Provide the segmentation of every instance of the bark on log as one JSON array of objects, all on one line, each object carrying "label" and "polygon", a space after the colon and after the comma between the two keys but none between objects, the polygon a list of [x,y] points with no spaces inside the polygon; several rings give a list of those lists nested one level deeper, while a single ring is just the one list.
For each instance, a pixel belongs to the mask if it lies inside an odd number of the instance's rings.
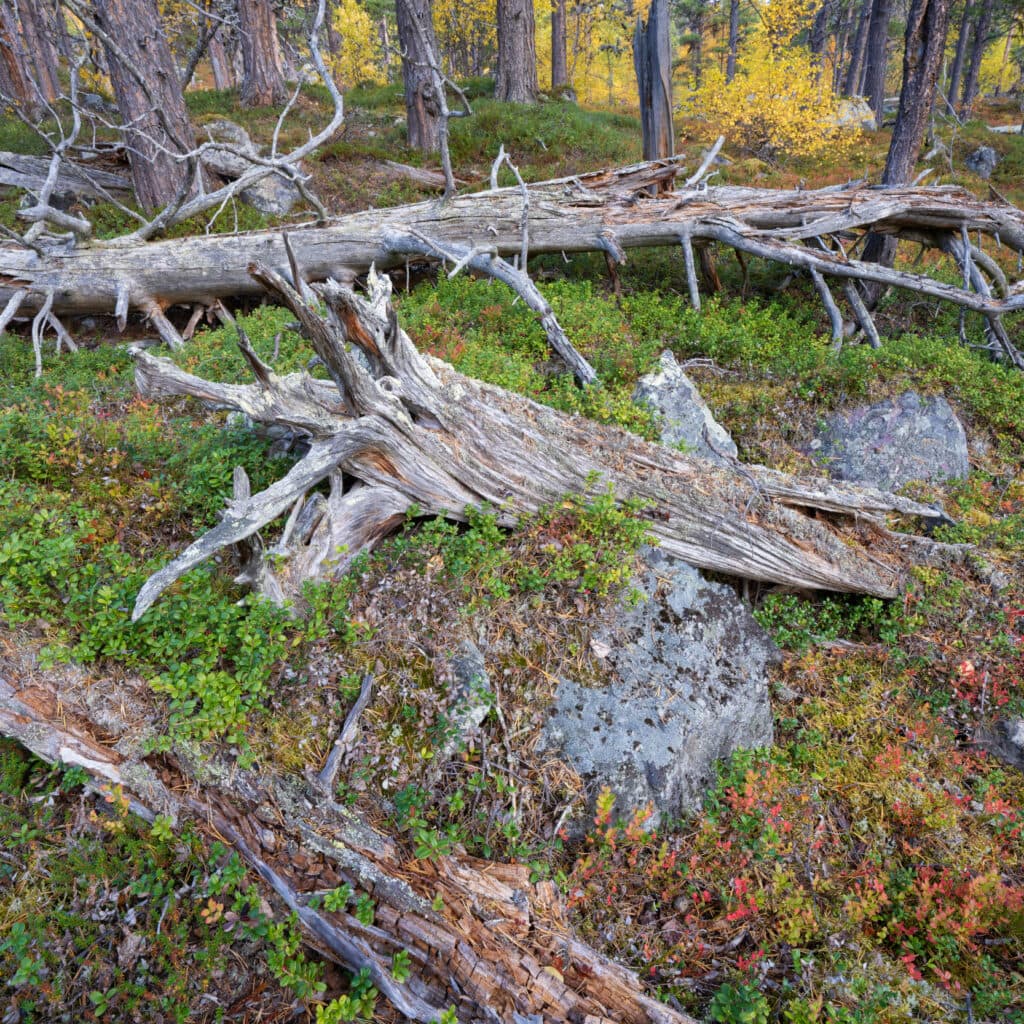
[{"label": "bark on log", "polygon": [[[120,175],[72,162],[64,158],[61,163],[53,191],[53,195],[102,197],[104,192],[129,192],[132,186],[128,179]],[[37,192],[43,188],[50,171],[51,159],[0,151],[0,185],[16,187]]]},{"label": "bark on log", "polygon": [[[996,297],[913,273],[845,257],[850,238],[872,230],[943,250],[950,236],[981,233],[1018,252],[1024,251],[1024,214],[1012,205],[981,202],[959,187],[859,187],[779,191],[738,186],[702,187],[698,183],[658,197],[639,194],[680,173],[679,160],[669,160],[534,185],[529,190],[528,242],[530,254],[615,250],[677,244],[686,232],[693,247],[715,240],[746,253],[831,278],[899,287],[994,317],[1024,310],[1024,293],[1012,287],[1006,297]],[[55,314],[111,314],[126,293],[130,310],[148,315],[155,306],[190,305],[262,292],[245,269],[254,258],[284,272],[290,265],[280,233],[255,232],[238,235],[206,236],[151,243],[97,243],[43,255],[10,246],[0,247],[0,305],[24,288],[26,311],[37,310],[51,290]],[[519,254],[523,239],[522,193],[515,187],[455,197],[442,206],[432,201],[344,216],[323,227],[295,228],[289,236],[302,274],[309,281],[404,265],[409,256],[387,240],[415,234],[435,241],[503,256]],[[813,251],[804,242],[834,238],[830,251]]]},{"label": "bark on log", "polygon": [[[413,502],[427,515],[442,514],[464,520],[467,506],[490,503],[507,526],[566,495],[611,487],[619,501],[640,501],[650,520],[650,532],[666,551],[694,565],[734,575],[799,587],[895,596],[906,563],[876,516],[892,511],[935,518],[937,510],[878,492],[785,476],[757,467],[719,467],[643,441],[627,432],[574,418],[458,374],[447,365],[421,357],[393,315],[389,279],[370,274],[368,300],[331,280],[318,289],[329,307],[329,323],[313,312],[285,279],[266,266],[254,264],[253,276],[294,313],[332,379],[331,385],[298,373],[281,378],[260,362],[242,337],[241,348],[256,376],[256,385],[227,385],[195,378],[166,359],[134,350],[139,391],[151,398],[187,395],[241,411],[257,422],[282,424],[309,436],[310,451],[281,479],[256,496],[245,490],[229,505],[221,522],[148,580],[138,596],[133,615],[137,620],[167,587],[221,548],[245,542],[288,508],[299,510],[319,481],[332,480],[331,496],[304,513],[313,524],[294,544],[289,531],[262,565],[245,572],[271,599],[300,602],[304,580],[343,575],[351,559],[394,529]],[[804,508],[872,517],[871,544],[893,550],[889,563],[867,556],[856,530],[841,537],[836,526],[803,514]],[[363,350],[373,371],[367,371],[347,349],[348,342]],[[362,489],[341,490],[345,478],[360,481]]]},{"label": "bark on log", "polygon": [[[192,820],[214,838],[229,842],[298,918],[308,945],[353,972],[367,966],[377,989],[408,1019],[427,1023],[453,1005],[462,1022],[535,1020],[545,1024],[563,1024],[568,1020],[633,1024],[693,1024],[692,1019],[648,997],[633,974],[575,938],[554,883],[531,884],[529,867],[488,862],[459,854],[422,862],[404,856],[393,841],[364,824],[353,812],[324,796],[313,784],[240,768],[211,756],[200,761],[186,751],[147,757],[143,749],[153,710],[147,688],[138,679],[83,687],[79,674],[43,680],[26,663],[0,658],[0,734],[17,740],[43,760],[84,768],[98,791],[120,786],[133,811],[151,821],[156,814]],[[375,923],[367,928],[347,913],[313,909],[307,900],[313,891],[346,883],[375,899]],[[410,953],[412,976],[401,985],[391,975],[391,956],[403,948]]]}]

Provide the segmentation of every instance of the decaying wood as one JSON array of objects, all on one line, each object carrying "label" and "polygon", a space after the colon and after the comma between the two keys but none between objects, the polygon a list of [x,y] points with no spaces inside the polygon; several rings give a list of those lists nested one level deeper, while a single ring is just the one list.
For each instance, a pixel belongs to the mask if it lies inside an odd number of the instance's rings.
[{"label": "decaying wood", "polygon": [[[141,348],[134,351],[137,385],[147,398],[188,395],[238,410],[258,422],[284,425],[309,437],[309,451],[285,476],[257,495],[237,491],[220,522],[146,582],[138,596],[133,617],[140,617],[166,587],[221,548],[246,541],[277,516],[292,510],[283,538],[261,569],[245,573],[271,599],[299,601],[304,580],[342,575],[352,558],[391,532],[414,502],[423,513],[465,518],[465,507],[489,503],[509,525],[568,494],[612,488],[619,501],[636,500],[646,508],[652,534],[666,551],[698,566],[737,576],[800,587],[893,596],[900,587],[901,560],[888,564],[869,558],[855,536],[805,512],[819,510],[871,518],[872,530],[887,533],[877,520],[888,511],[937,518],[935,509],[890,495],[817,480],[801,480],[758,467],[718,466],[644,441],[624,431],[569,416],[457,374],[449,365],[420,356],[390,307],[390,279],[370,273],[368,299],[330,280],[318,289],[328,308],[327,321],[316,314],[282,276],[263,264],[252,265],[253,277],[294,313],[332,382],[314,381],[303,373],[278,378],[242,340],[242,349],[257,379],[251,386],[203,381]],[[331,481],[329,497],[309,494],[321,481]],[[356,359],[348,344],[363,351],[370,370]]]},{"label": "decaying wood", "polygon": [[[983,259],[972,264],[978,272],[959,286],[945,283],[925,274],[893,269],[849,257],[850,242],[873,230],[955,254],[964,234],[987,237],[1014,251],[1024,252],[1024,214],[1014,207],[980,201],[958,187],[864,187],[777,191],[736,186],[689,186],[654,197],[643,193],[680,173],[678,158],[530,186],[528,226],[529,254],[594,251],[613,252],[617,263],[629,248],[688,244],[703,258],[708,243],[716,242],[827,281],[868,282],[904,289],[981,313],[992,320],[1024,310],[1024,292],[1009,286],[984,287],[995,261]],[[254,258],[283,273],[289,265],[284,245],[278,233],[257,232],[146,243],[94,243],[44,254],[11,247],[0,248],[0,305],[19,289],[27,290],[26,308],[36,310],[52,287],[56,315],[111,313],[125,292],[132,312],[211,302],[223,298],[257,294],[261,288],[245,270]],[[399,240],[425,237],[436,245],[505,258],[520,252],[523,236],[521,191],[514,187],[339,217],[325,225],[293,229],[290,238],[305,280],[314,281],[403,265],[411,255]],[[1001,339],[1002,353],[1024,366],[1007,338]]]},{"label": "decaying wood", "polygon": [[[125,192],[131,190],[131,184],[126,177],[96,168],[73,163],[65,159],[61,164],[53,194],[61,196],[104,198],[104,192]],[[50,171],[50,159],[0,151],[0,185],[20,188],[35,192],[41,190],[45,184]]]},{"label": "decaying wood", "polygon": [[[431,1022],[452,1006],[462,1022],[535,1021],[558,1024],[571,1020],[599,1024],[692,1024],[691,1019],[644,994],[635,976],[574,937],[554,882],[531,883],[529,867],[482,861],[465,855],[442,856],[430,861],[409,860],[392,842],[311,785],[205,758],[201,764],[185,751],[146,757],[137,722],[126,720],[126,706],[137,707],[138,695],[129,682],[100,696],[90,687],[16,678],[17,669],[0,661],[0,734],[14,738],[44,760],[84,768],[98,791],[120,787],[132,811],[150,820],[157,814],[189,819],[235,849],[298,919],[308,945],[352,971],[368,968],[376,987],[406,1019]],[[311,908],[310,895],[346,883],[371,896],[375,904],[374,925],[366,926],[347,913]],[[409,951],[412,976],[402,984],[393,979],[390,960],[400,949]]]}]

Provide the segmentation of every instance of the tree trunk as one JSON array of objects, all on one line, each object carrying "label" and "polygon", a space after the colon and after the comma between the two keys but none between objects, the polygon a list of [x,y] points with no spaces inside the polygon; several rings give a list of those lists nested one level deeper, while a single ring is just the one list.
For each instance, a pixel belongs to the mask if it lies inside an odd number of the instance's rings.
[{"label": "tree trunk", "polygon": [[34,84],[26,71],[25,53],[17,22],[10,7],[5,3],[0,11],[0,100],[16,107],[32,120],[39,116],[41,103]]},{"label": "tree trunk", "polygon": [[281,61],[276,18],[272,0],[238,0],[239,30],[243,63],[243,72],[240,100],[243,105],[249,107],[275,106],[283,103],[288,96],[281,68]]},{"label": "tree trunk", "polygon": [[391,44],[388,20],[386,16],[382,16],[378,23],[378,36],[381,47],[381,57],[382,71],[386,80],[390,82],[392,78],[391,55]]},{"label": "tree trunk", "polygon": [[873,0],[867,44],[867,61],[865,79],[865,94],[875,115],[876,129],[880,129],[883,123],[887,60],[887,45],[891,0]]},{"label": "tree trunk", "polygon": [[726,71],[726,83],[733,82],[736,72],[739,38],[739,26],[740,0],[730,0],[728,39],[728,53]]},{"label": "tree trunk", "polygon": [[861,85],[863,77],[868,35],[871,19],[872,0],[863,0],[861,8],[847,73],[844,92],[849,96],[861,95],[862,91]]},{"label": "tree trunk", "polygon": [[953,108],[957,106],[961,90],[963,70],[974,12],[971,0],[965,0],[965,3],[956,45],[953,64],[951,70],[947,93],[948,102]]},{"label": "tree trunk", "polygon": [[538,88],[536,64],[535,25],[533,0],[497,0],[497,37],[498,45],[495,98],[501,101],[524,103],[535,103],[538,98]]},{"label": "tree trunk", "polygon": [[674,137],[672,118],[671,52],[669,33],[668,0],[652,0],[646,24],[638,18],[633,38],[634,64],[638,84],[643,140],[643,155],[645,160],[659,159],[673,155]]},{"label": "tree trunk", "polygon": [[[911,181],[932,109],[938,77],[944,55],[949,13],[949,0],[912,0],[906,26],[902,85],[899,108],[882,180],[884,185],[895,186]],[[866,243],[863,258],[865,262],[875,262],[890,268],[894,263],[898,236],[873,232]],[[862,289],[866,303],[870,309],[877,303],[883,288],[875,283]]]},{"label": "tree trunk", "polygon": [[966,77],[964,82],[963,95],[960,110],[962,118],[970,117],[979,86],[979,75],[981,63],[988,42],[994,4],[994,0],[984,0],[975,24],[971,54]]},{"label": "tree trunk", "polygon": [[438,60],[438,51],[432,16],[431,0],[396,0],[396,11],[399,43],[402,54],[402,69],[407,117],[408,144],[412,147],[428,153],[437,151],[440,144],[440,126],[441,105],[436,94],[435,77],[432,67]]},{"label": "tree trunk", "polygon": [[567,29],[566,0],[553,0],[551,15],[551,86],[553,91],[566,89],[569,85],[567,61]]},{"label": "tree trunk", "polygon": [[175,158],[173,154],[185,154],[194,149],[194,137],[175,65],[166,38],[155,0],[95,0],[96,21],[105,34],[104,46],[110,79],[125,130],[136,198],[145,210],[152,211],[169,204],[195,188],[195,161]]},{"label": "tree trunk", "polygon": [[817,12],[813,21],[810,34],[809,45],[811,53],[821,58],[825,51],[828,38],[829,22],[832,14],[833,0],[824,0]]},{"label": "tree trunk", "polygon": [[58,55],[54,45],[56,34],[55,27],[51,23],[52,16],[63,11],[44,10],[41,0],[15,0],[28,59],[32,66],[35,80],[44,99],[49,103],[54,103],[62,93],[58,76]]},{"label": "tree trunk", "polygon": [[208,49],[216,90],[226,90],[232,88],[235,83],[232,67],[223,43],[220,38],[220,29],[210,40]]}]

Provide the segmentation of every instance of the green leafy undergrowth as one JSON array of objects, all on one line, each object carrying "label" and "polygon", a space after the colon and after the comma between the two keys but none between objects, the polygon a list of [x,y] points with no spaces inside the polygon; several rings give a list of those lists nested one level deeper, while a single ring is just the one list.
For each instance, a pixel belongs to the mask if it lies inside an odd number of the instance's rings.
[{"label": "green leafy undergrowth", "polygon": [[[280,990],[297,972],[274,932],[275,926],[262,911],[260,894],[237,857],[216,843],[209,846],[193,828],[159,817],[150,825],[127,813],[128,800],[115,788],[95,800],[82,791],[83,772],[47,767],[9,740],[0,740],[0,978],[4,979],[4,1001],[22,1022],[145,1020],[176,1021],[219,1019],[216,1012],[258,985],[264,1010],[287,1006],[297,993],[305,997],[323,990],[318,967],[303,960],[313,993]],[[276,961],[282,962],[277,972],[259,965]]]},{"label": "green leafy undergrowth", "polygon": [[310,595],[315,613],[300,624],[285,611],[253,597],[241,603],[222,566],[207,566],[189,573],[134,625],[129,618],[137,592],[148,575],[170,559],[166,542],[188,540],[211,524],[230,493],[233,467],[245,465],[257,489],[266,486],[287,467],[267,458],[265,444],[240,425],[227,428],[202,416],[174,415],[135,396],[126,355],[106,348],[66,355],[55,361],[41,381],[32,378],[24,340],[9,338],[0,343],[0,361],[10,372],[0,415],[0,461],[7,475],[0,485],[0,619],[5,625],[43,633],[52,658],[73,657],[84,663],[109,660],[144,674],[168,701],[171,736],[198,740],[219,737],[241,742],[248,714],[264,700],[290,657],[300,657],[305,643],[331,635],[344,642],[347,636],[344,591],[316,589]]}]

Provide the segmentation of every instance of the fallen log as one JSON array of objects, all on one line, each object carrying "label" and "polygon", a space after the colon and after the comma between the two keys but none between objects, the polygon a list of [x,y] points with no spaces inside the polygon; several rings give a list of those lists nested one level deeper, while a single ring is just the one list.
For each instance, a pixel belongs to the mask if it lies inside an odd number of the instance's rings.
[{"label": "fallen log", "polygon": [[[377,989],[407,1019],[428,1024],[452,1006],[459,1021],[621,1024],[692,1024],[692,1019],[646,995],[635,975],[575,938],[556,886],[551,882],[530,883],[530,868],[453,855],[418,861],[403,855],[395,843],[325,796],[316,785],[239,767],[211,756],[200,761],[183,752],[146,756],[143,739],[151,730],[151,696],[140,679],[84,685],[79,673],[38,675],[27,657],[16,663],[0,657],[0,735],[15,739],[45,761],[83,768],[97,792],[120,790],[134,812],[151,821],[156,814],[192,820],[212,837],[230,844],[299,921],[306,943],[352,972],[367,968]],[[374,924],[368,927],[346,912],[311,907],[311,894],[348,883],[374,900]],[[411,978],[400,984],[391,976],[392,955],[402,949],[410,954]]]},{"label": "fallen log", "polygon": [[[222,384],[194,377],[169,360],[135,347],[136,384],[147,398],[190,396],[244,413],[254,421],[287,427],[309,438],[309,452],[282,478],[257,495],[250,494],[247,480],[236,478],[236,493],[220,523],[145,582],[132,613],[136,619],[178,578],[222,548],[245,543],[273,519],[292,510],[282,537],[266,554],[261,541],[246,548],[244,579],[274,600],[300,603],[303,584],[309,579],[338,578],[354,557],[394,530],[414,504],[423,515],[443,514],[464,519],[466,507],[489,503],[508,526],[565,496],[610,488],[618,501],[640,503],[650,521],[650,532],[666,551],[695,565],[736,576],[793,586],[894,597],[906,562],[896,554],[888,562],[867,553],[866,541],[877,551],[898,546],[878,518],[889,512],[935,518],[936,509],[891,495],[734,464],[719,466],[645,441],[625,431],[567,415],[458,374],[449,365],[421,356],[399,324],[390,303],[391,279],[370,272],[368,299],[331,280],[317,287],[329,310],[326,320],[313,311],[283,277],[264,264],[252,264],[252,276],[293,313],[332,379],[318,382],[304,373],[280,377],[258,359],[242,334],[239,345],[257,380],[253,385]],[[817,511],[859,516],[851,532],[815,515]],[[348,345],[361,349],[371,369],[356,360]],[[324,480],[331,483],[327,498],[314,490]]]},{"label": "fallen log", "polygon": [[[1024,310],[1024,293],[1017,287],[983,287],[994,263],[969,239],[982,237],[1024,253],[1024,214],[1014,207],[980,201],[959,187],[837,187],[815,190],[778,190],[694,184],[656,196],[645,194],[654,185],[668,182],[680,169],[677,158],[530,186],[526,228],[529,254],[604,251],[612,262],[621,262],[629,248],[682,245],[692,266],[693,251],[714,242],[806,272],[821,292],[826,280],[872,282],[916,292],[994,318]],[[246,271],[254,259],[282,273],[290,266],[287,249],[280,233],[254,232],[144,243],[98,242],[44,254],[11,246],[0,248],[0,305],[24,289],[23,310],[37,310],[52,290],[52,314],[107,314],[126,309],[149,316],[176,304],[212,303],[225,298],[258,294],[261,288]],[[523,195],[514,187],[338,217],[326,225],[293,228],[289,235],[299,269],[306,280],[349,280],[375,266],[379,269],[401,266],[412,256],[402,239],[425,238],[442,248],[458,248],[482,259],[517,255],[523,244]],[[951,285],[921,273],[892,269],[852,258],[858,240],[870,231],[894,235],[970,261],[965,286]],[[1024,363],[1007,339],[1002,353],[1022,367]]]},{"label": "fallen log", "polygon": [[[64,160],[58,173],[53,192],[59,196],[105,198],[105,192],[131,192],[131,183],[126,177],[96,168]],[[44,187],[50,171],[50,159],[0,151],[0,185],[38,192]]]}]

